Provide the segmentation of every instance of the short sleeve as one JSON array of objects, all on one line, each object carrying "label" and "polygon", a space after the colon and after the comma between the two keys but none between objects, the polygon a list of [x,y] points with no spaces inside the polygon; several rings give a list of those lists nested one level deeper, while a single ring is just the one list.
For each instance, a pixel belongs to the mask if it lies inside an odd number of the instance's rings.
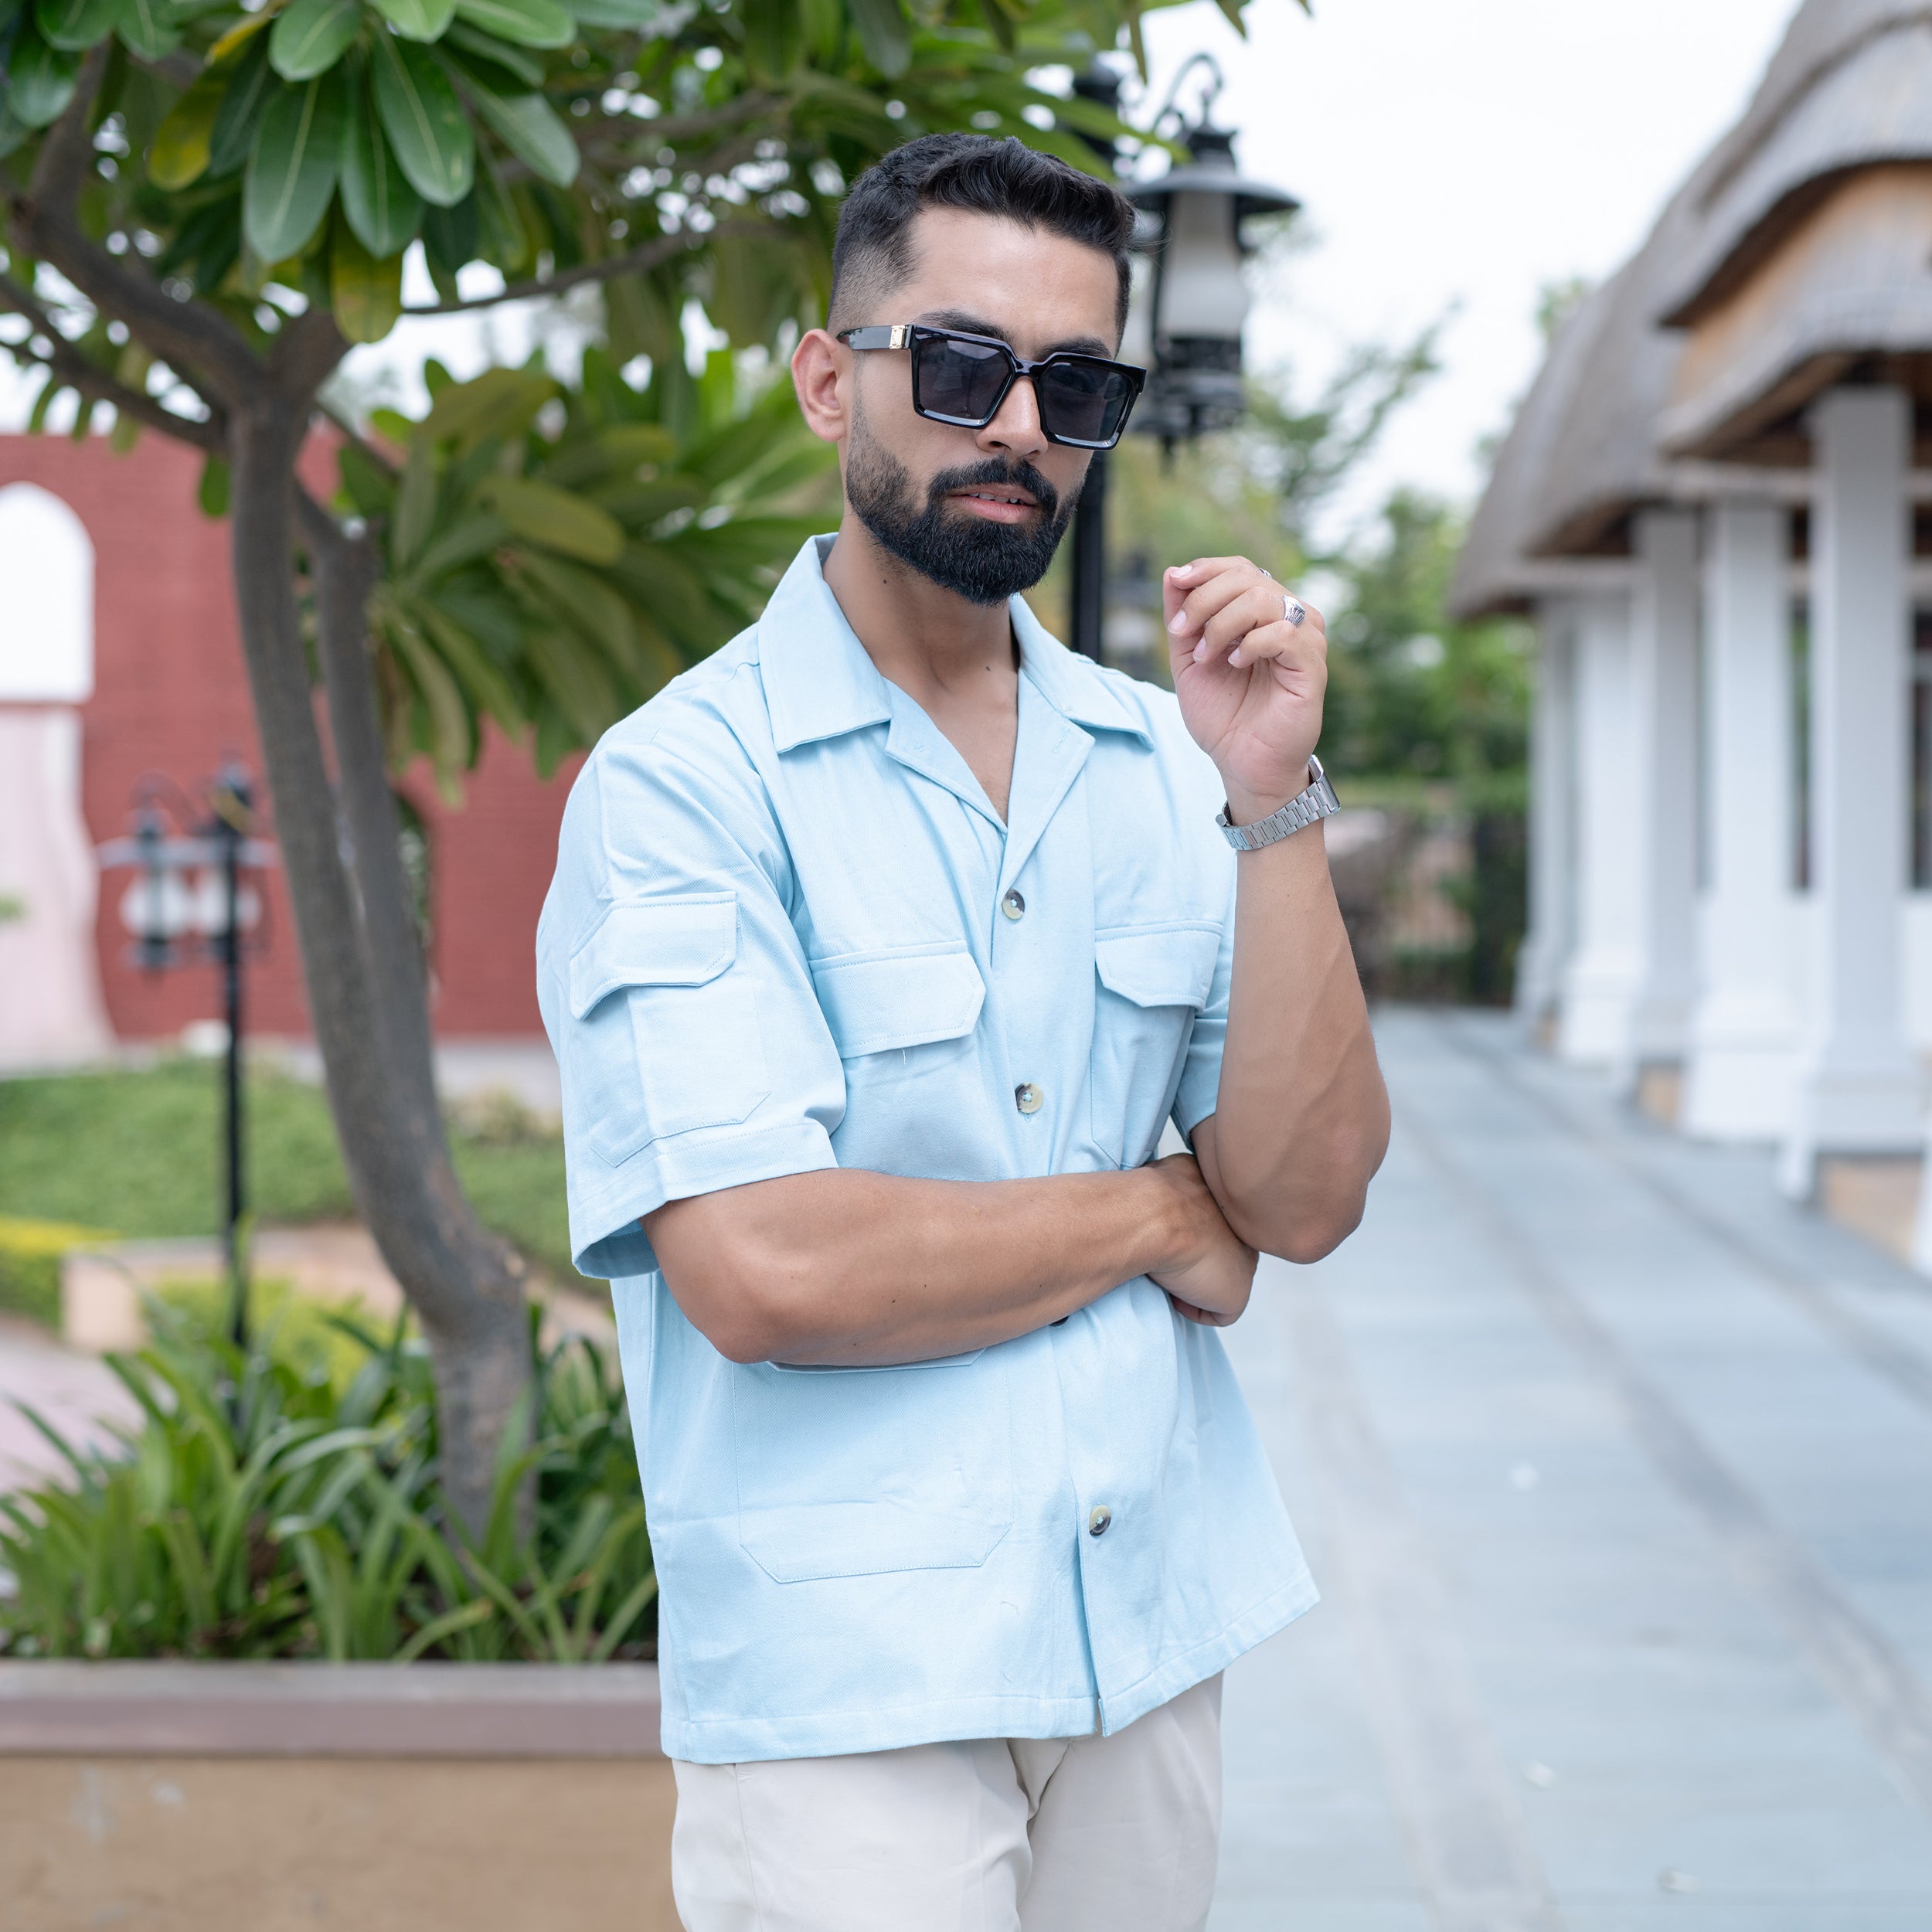
[{"label": "short sleeve", "polygon": [[640,1218],[668,1201],[837,1164],[829,1140],[845,1105],[843,1071],[785,905],[789,868],[756,777],[735,746],[722,751],[716,774],[658,743],[609,740],[600,747],[574,784],[561,832],[558,868],[537,934],[539,1004],[561,1073],[571,1248],[577,1267],[587,1275],[610,1278],[649,1272],[658,1266]]},{"label": "short sleeve", "polygon": [[1230,869],[1230,891],[1223,923],[1221,938],[1207,1002],[1194,1020],[1171,1117],[1176,1128],[1191,1145],[1195,1128],[1217,1110],[1219,1077],[1228,1019],[1234,937],[1234,910]]}]

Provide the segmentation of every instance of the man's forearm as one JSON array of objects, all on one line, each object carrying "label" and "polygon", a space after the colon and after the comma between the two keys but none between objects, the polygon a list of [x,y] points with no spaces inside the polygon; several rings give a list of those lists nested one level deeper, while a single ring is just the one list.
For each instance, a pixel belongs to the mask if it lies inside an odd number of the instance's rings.
[{"label": "man's forearm", "polygon": [[911,1179],[858,1170],[835,1169],[790,1176],[670,1203],[645,1219],[672,1294],[696,1327],[732,1359],[864,1366],[926,1360],[998,1342],[1051,1324],[1135,1276],[1185,1266],[1203,1243],[1199,1222],[1213,1206],[1200,1181],[1170,1162],[1138,1171],[991,1182]]},{"label": "man's forearm", "polygon": [[1195,1146],[1204,1174],[1235,1231],[1257,1248],[1295,1260],[1314,1260],[1337,1245],[1359,1222],[1368,1184],[1386,1149],[1389,1114],[1358,975],[1329,876],[1321,829],[1314,827],[1240,857],[1230,1015],[1215,1115],[1196,1133]]}]

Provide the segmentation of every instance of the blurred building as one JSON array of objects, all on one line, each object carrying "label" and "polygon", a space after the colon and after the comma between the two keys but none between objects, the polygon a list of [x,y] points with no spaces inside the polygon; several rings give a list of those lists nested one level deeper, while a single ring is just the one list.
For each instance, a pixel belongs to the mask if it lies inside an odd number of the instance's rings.
[{"label": "blurred building", "polygon": [[[127,832],[135,787],[151,772],[197,791],[230,755],[261,769],[230,584],[227,527],[198,509],[199,454],[151,435],[122,457],[102,440],[0,436],[0,1070],[98,1058],[122,1043],[168,1042],[219,1010],[214,968],[147,977],[132,964],[119,906],[128,874],[97,883],[93,847]],[[542,1039],[533,984],[534,932],[573,764],[545,784],[520,751],[492,736],[460,810],[442,805],[425,774],[400,785],[426,864],[434,1019],[445,1049],[474,1046],[481,1055]],[[249,967],[250,1032],[299,1043],[310,1033],[298,951],[284,883],[270,876],[258,954]]]},{"label": "blurred building", "polygon": [[[1610,1064],[1633,1086],[1648,1066],[1681,1068],[1680,1124],[1702,1137],[1777,1142],[1786,1188],[1809,1192],[1821,1155],[1914,1152],[1926,1135],[1923,1056],[1932,1043],[1932,15],[1911,0],[1805,0],[1744,115],[1670,201],[1641,250],[1564,323],[1504,445],[1462,560],[1454,600],[1464,615],[1510,609],[1533,614],[1542,643],[1534,747],[1531,931],[1522,954],[1518,1001],[1567,1059]],[[1932,1216],[1922,1209],[1919,1258],[1932,1266]]]}]

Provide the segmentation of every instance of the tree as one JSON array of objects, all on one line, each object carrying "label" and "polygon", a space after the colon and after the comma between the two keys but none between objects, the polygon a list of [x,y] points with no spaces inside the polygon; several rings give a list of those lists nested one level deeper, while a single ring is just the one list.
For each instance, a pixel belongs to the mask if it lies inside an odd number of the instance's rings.
[{"label": "tree", "polygon": [[1505,620],[1455,622],[1447,615],[1447,590],[1464,533],[1464,519],[1443,500],[1412,489],[1396,488],[1382,509],[1374,539],[1359,545],[1336,565],[1346,591],[1345,606],[1335,620],[1326,737],[1338,771],[1452,780],[1471,798],[1494,791],[1492,780],[1521,780],[1526,761],[1530,667],[1522,624]]},{"label": "tree", "polygon": [[[500,1429],[529,1376],[521,1263],[477,1223],[454,1178],[436,1100],[421,960],[389,777],[393,750],[426,741],[447,781],[474,749],[483,712],[552,758],[595,731],[743,614],[719,587],[764,541],[725,492],[742,461],[770,457],[771,420],[715,407],[707,421],[682,372],[682,316],[694,299],[738,347],[771,343],[821,311],[837,198],[855,172],[912,133],[953,126],[1014,134],[1088,165],[1075,130],[1116,132],[1111,117],[1044,83],[1126,33],[1137,47],[1141,0],[0,0],[0,178],[6,206],[0,304],[25,321],[12,353],[46,372],[39,415],[59,392],[77,393],[83,432],[97,408],[113,412],[117,438],[155,430],[206,451],[205,502],[227,506],[243,644],[331,1104],[359,1209],[418,1313],[436,1365],[447,1492],[464,1523],[481,1523]],[[352,437],[342,503],[319,502],[297,478],[323,386],[353,342],[379,340],[403,315],[403,258],[420,243],[442,313],[595,287],[608,350],[578,390],[469,384],[383,447]],[[679,489],[706,511],[679,537],[638,499]],[[644,355],[652,365],[648,405],[624,405],[617,373]],[[560,623],[533,615],[533,586],[567,583]],[[313,604],[311,657],[297,554]]]}]

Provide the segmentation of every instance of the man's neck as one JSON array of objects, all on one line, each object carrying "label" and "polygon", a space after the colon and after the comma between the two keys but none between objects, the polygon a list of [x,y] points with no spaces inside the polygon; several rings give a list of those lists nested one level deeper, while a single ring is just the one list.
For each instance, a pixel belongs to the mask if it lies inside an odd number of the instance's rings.
[{"label": "man's neck", "polygon": [[979,605],[937,585],[883,549],[849,509],[823,567],[824,580],[879,673],[934,714],[962,699],[978,704],[995,698],[1009,706],[1016,701],[1019,652],[1006,604]]},{"label": "man's neck", "polygon": [[849,509],[823,568],[824,580],[879,672],[917,703],[963,757],[1002,821],[1006,815],[1016,741],[1019,651],[1005,604],[982,607],[940,587],[883,549]]}]

